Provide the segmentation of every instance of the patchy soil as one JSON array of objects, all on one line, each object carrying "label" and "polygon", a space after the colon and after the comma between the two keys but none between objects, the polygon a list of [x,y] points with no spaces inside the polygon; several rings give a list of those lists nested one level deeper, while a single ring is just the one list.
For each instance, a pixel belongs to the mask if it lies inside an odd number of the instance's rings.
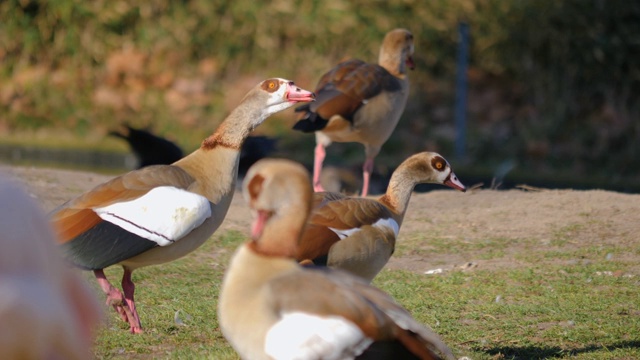
[{"label": "patchy soil", "polygon": [[[396,253],[388,266],[392,268],[409,270],[418,272],[448,270],[461,267],[467,270],[517,267],[522,265],[522,254],[534,251],[569,251],[573,253],[582,249],[587,253],[605,249],[604,255],[633,264],[633,275],[640,276],[640,196],[597,190],[582,191],[538,189],[534,191],[514,190],[503,191],[489,190],[475,190],[464,193],[446,190],[413,194],[406,218],[402,225]],[[40,202],[45,210],[49,211],[80,193],[108,180],[111,176],[78,171],[25,167],[0,166],[0,174],[6,174],[23,183],[30,194]],[[237,230],[248,234],[250,215],[241,196],[237,193],[221,230]],[[539,261],[576,263],[589,260],[583,258],[543,257]]]},{"label": "patchy soil", "polygon": [[[464,269],[508,267],[520,266],[522,256],[534,252],[581,252],[588,253],[592,250],[640,249],[640,196],[599,190],[580,191],[570,190],[548,190],[540,189],[536,191],[512,190],[505,191],[489,190],[475,190],[463,194],[452,191],[435,191],[425,194],[414,194],[402,229],[398,247],[402,249],[403,236],[411,237],[424,232],[436,232],[436,238],[442,239],[444,249],[437,249],[436,257],[410,255],[416,249],[430,250],[428,244],[420,244],[407,251],[409,255],[393,258],[389,266],[419,271],[440,268],[460,267]],[[640,265],[640,253],[626,253],[622,251],[607,256],[632,260]],[[554,256],[539,261],[563,262],[583,261],[579,259]],[[447,244],[451,244],[451,251],[446,251]]]}]

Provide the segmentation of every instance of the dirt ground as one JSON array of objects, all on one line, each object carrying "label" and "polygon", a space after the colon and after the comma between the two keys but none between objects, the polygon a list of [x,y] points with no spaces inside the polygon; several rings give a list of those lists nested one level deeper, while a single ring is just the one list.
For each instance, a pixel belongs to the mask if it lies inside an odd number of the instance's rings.
[{"label": "dirt ground", "polygon": [[[513,255],[539,247],[554,249],[590,247],[620,247],[630,249],[640,249],[640,195],[624,194],[598,190],[581,191],[569,190],[513,190],[503,191],[477,189],[463,193],[447,190],[413,194],[407,215],[400,231],[399,248],[404,240],[412,244],[411,249],[403,248],[394,255],[388,267],[421,272],[440,269],[445,271],[462,266],[481,269],[512,267],[519,266],[518,257]],[[29,193],[40,202],[45,210],[49,211],[80,193],[112,177],[88,172],[27,167],[13,167],[0,165],[0,173],[14,178],[23,183]],[[236,195],[221,230],[237,230],[248,234],[250,215],[241,196]],[[437,256],[427,256],[432,245],[419,243],[420,236],[430,233],[443,241],[452,240],[452,251],[439,250]],[[640,254],[637,250],[614,255],[637,265],[633,268],[634,276],[640,275]],[[500,253],[496,256],[486,256],[486,251],[500,247]],[[577,261],[555,259],[548,261]],[[488,246],[477,246],[488,242]],[[494,244],[504,239],[504,243]]]}]

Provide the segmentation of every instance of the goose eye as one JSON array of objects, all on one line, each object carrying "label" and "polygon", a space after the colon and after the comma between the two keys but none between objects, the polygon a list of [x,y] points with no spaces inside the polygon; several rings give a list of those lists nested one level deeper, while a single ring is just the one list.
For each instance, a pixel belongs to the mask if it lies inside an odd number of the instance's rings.
[{"label": "goose eye", "polygon": [[446,164],[444,159],[440,157],[437,157],[432,160],[432,167],[439,171],[443,171],[445,168],[445,164]]},{"label": "goose eye", "polygon": [[279,87],[279,85],[277,81],[273,80],[267,80],[262,84],[262,88],[267,91],[269,92],[273,92],[277,90]]}]

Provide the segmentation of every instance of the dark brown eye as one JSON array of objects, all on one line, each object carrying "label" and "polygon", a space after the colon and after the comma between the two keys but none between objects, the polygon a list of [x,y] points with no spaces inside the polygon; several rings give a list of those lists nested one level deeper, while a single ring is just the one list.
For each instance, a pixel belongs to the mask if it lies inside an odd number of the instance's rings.
[{"label": "dark brown eye", "polygon": [[444,159],[440,157],[434,157],[432,160],[432,167],[439,171],[443,171],[445,169],[446,165],[446,163]]}]

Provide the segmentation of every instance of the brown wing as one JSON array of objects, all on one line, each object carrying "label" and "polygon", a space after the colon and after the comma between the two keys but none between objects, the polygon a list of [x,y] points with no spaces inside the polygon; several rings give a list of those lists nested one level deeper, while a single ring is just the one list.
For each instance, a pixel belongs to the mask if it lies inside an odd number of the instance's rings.
[{"label": "brown wing", "polygon": [[370,225],[382,218],[388,218],[392,217],[391,211],[382,204],[372,199],[332,195],[323,195],[322,201],[318,206],[314,208],[310,217],[308,223],[329,227],[342,230],[357,228],[366,225]]},{"label": "brown wing", "polygon": [[392,75],[385,69],[379,65],[366,63],[360,60],[355,59],[342,62],[325,74],[320,80],[316,89],[316,101],[310,105],[309,109],[327,120],[335,115],[339,115],[348,120],[353,120],[354,113],[369,99],[378,95],[384,91],[393,91],[401,88],[399,80]]},{"label": "brown wing", "polygon": [[[331,316],[336,315],[341,316],[357,324],[367,336],[373,339],[384,339],[391,338],[394,334],[393,321],[378,308],[374,306],[363,296],[340,283],[332,281],[325,275],[330,272],[319,269],[332,270],[325,268],[306,268],[302,271],[290,272],[273,280],[269,283],[267,296],[275,311],[280,314],[299,311],[311,314]],[[349,274],[340,272],[343,276],[352,278]],[[293,294],[288,297],[284,294]]]},{"label": "brown wing", "polygon": [[361,230],[335,243],[328,251],[326,265],[330,267],[347,271],[368,281],[372,281],[384,267],[394,252],[396,237],[392,229],[383,227],[364,225]]},{"label": "brown wing", "polygon": [[171,165],[151,166],[130,172],[102,184],[55,209],[50,215],[50,219],[59,236],[60,243],[66,243],[101,222],[102,220],[92,209],[98,207],[106,206],[118,202],[128,201],[140,197],[156,186],[171,186],[186,189],[194,182],[193,178],[181,168]]},{"label": "brown wing", "polygon": [[[290,272],[271,281],[268,286],[270,302],[278,314],[297,311],[323,316],[340,316],[352,322],[360,328],[366,336],[376,341],[398,341],[413,353],[425,359],[441,359],[433,352],[440,352],[447,358],[455,359],[451,351],[433,331],[414,320],[408,312],[394,301],[389,295],[359,279],[341,271],[324,268],[305,268],[300,271]],[[293,296],[283,295],[289,293]]]},{"label": "brown wing", "polygon": [[331,246],[341,239],[332,229],[345,230],[359,228],[365,225],[370,225],[382,218],[389,218],[393,216],[385,206],[372,199],[347,197],[336,193],[314,193],[314,206],[311,214],[299,243],[298,260],[313,259],[327,255]]}]

